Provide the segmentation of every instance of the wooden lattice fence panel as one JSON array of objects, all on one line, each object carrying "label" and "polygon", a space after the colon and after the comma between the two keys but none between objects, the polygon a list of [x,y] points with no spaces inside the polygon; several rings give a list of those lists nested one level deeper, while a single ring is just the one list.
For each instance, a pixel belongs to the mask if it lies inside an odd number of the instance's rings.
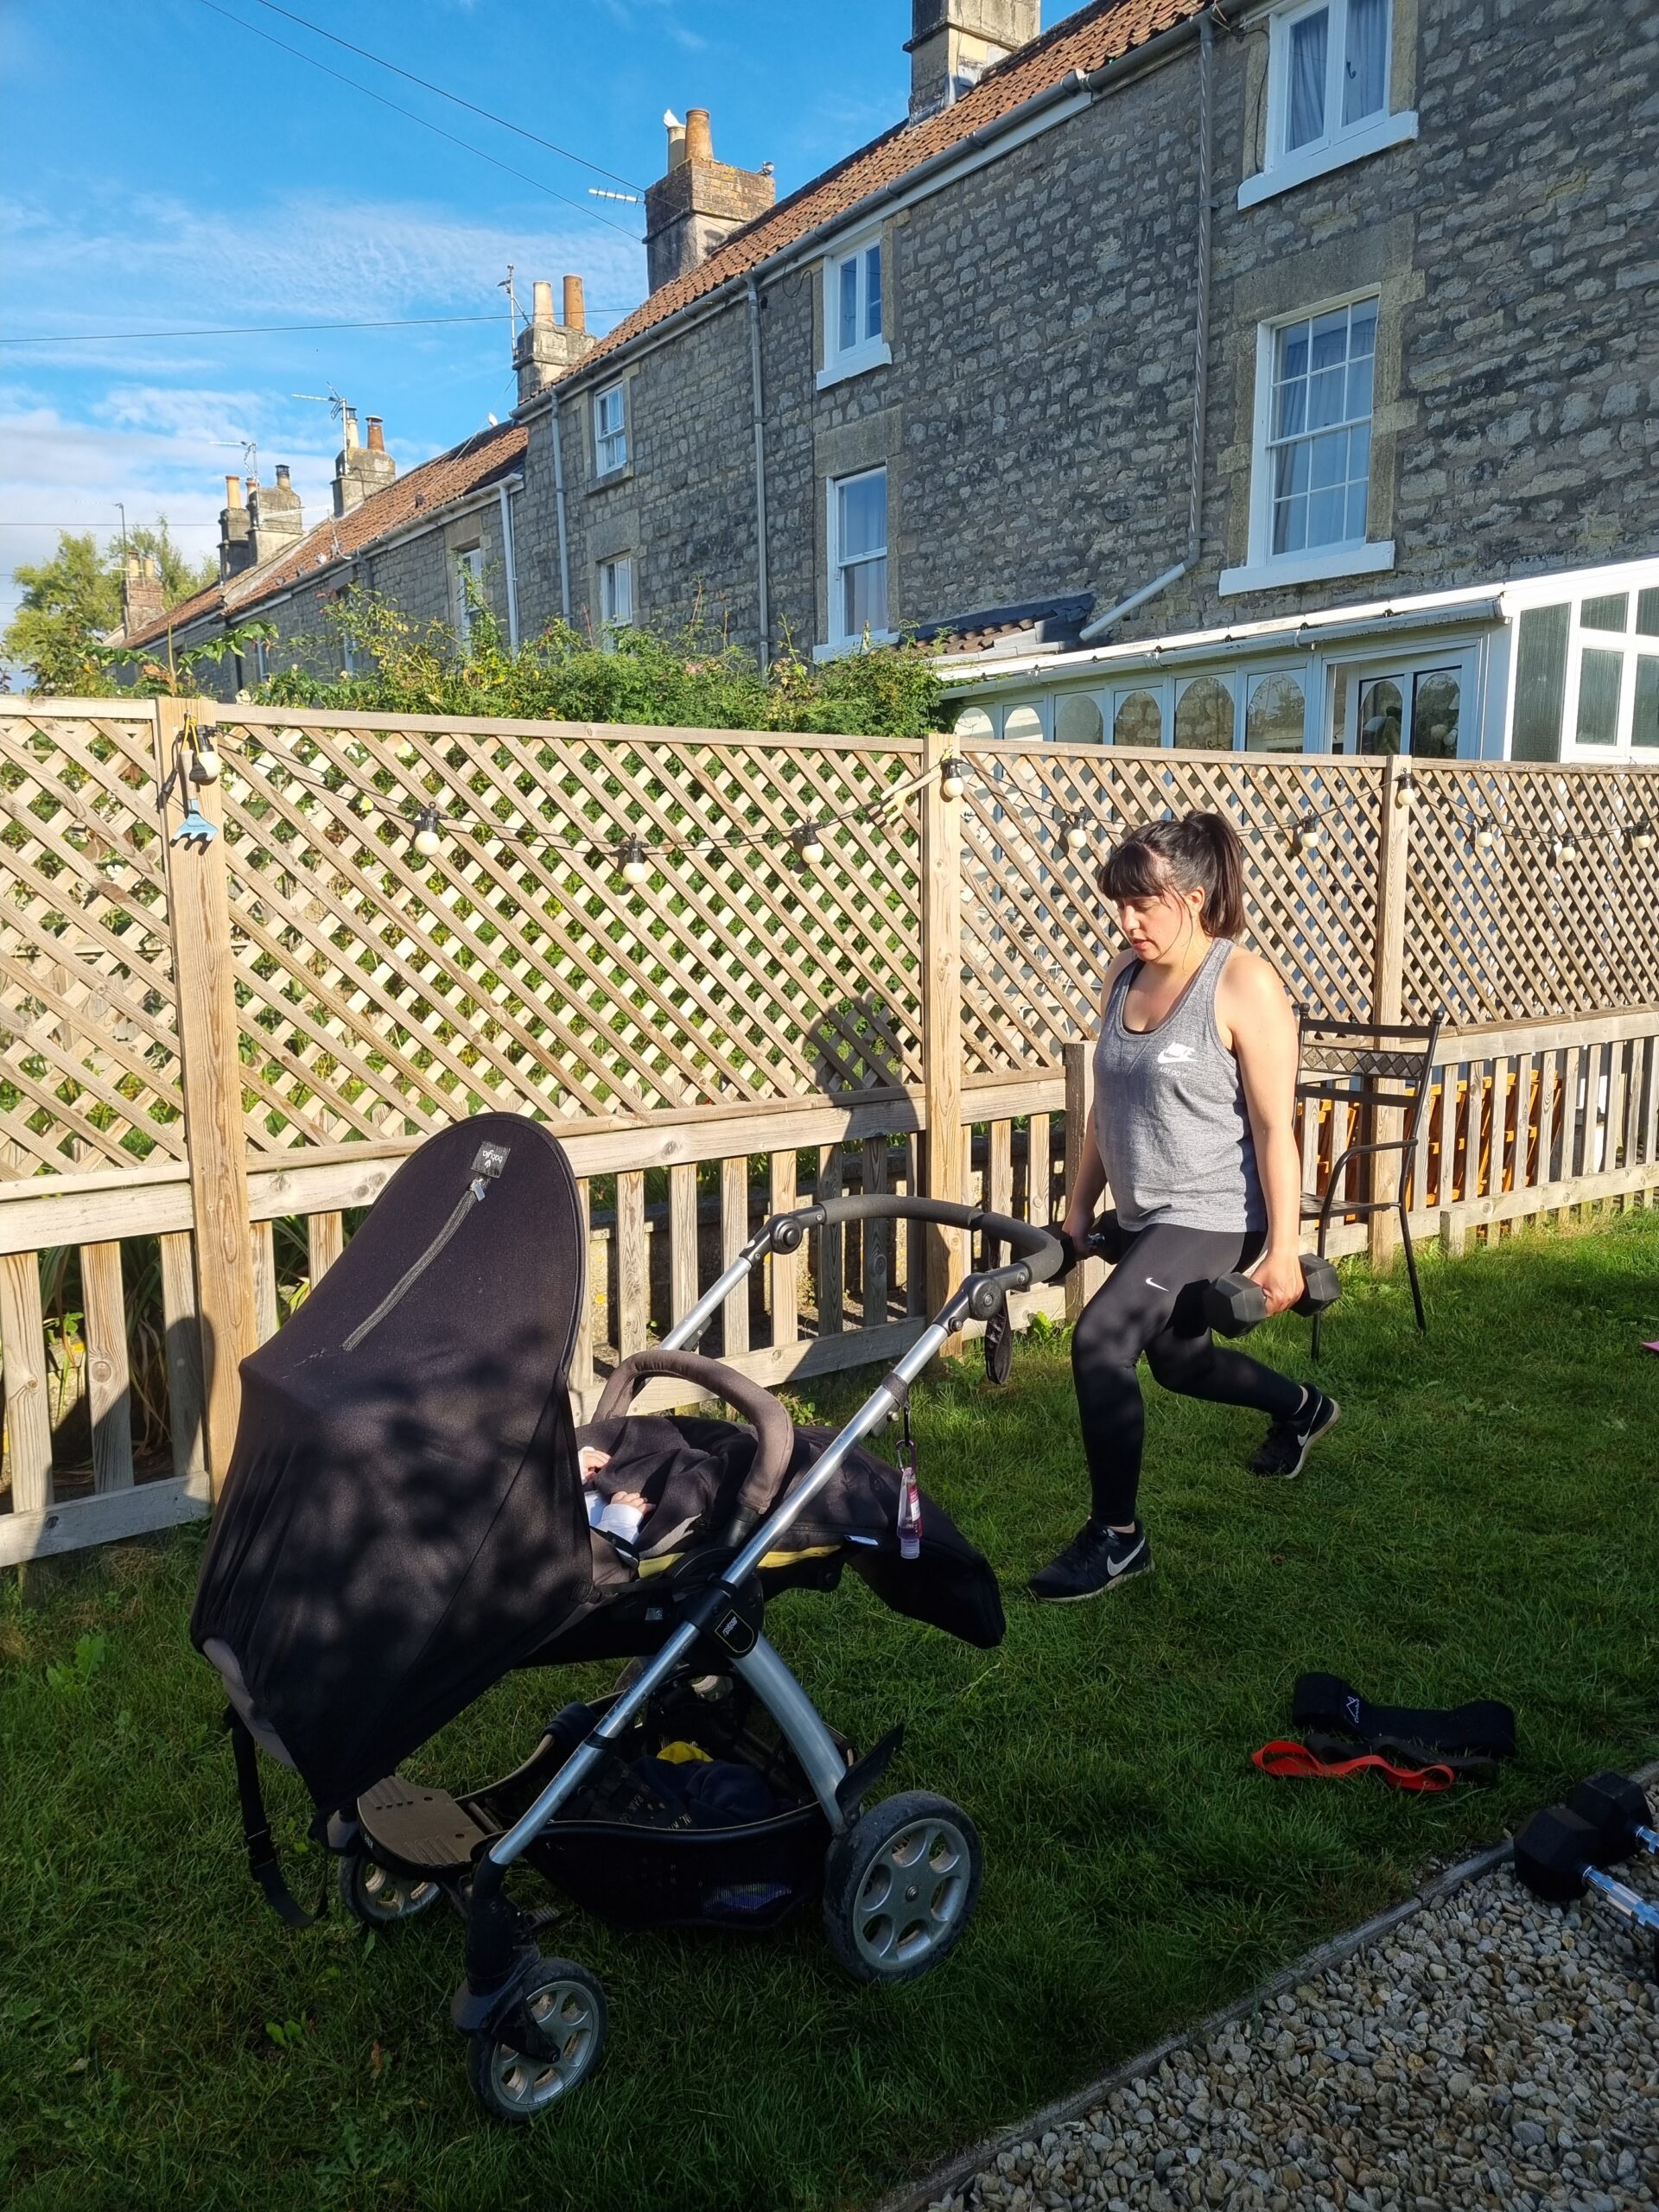
[{"label": "wooden lattice fence panel", "polygon": [[[1381,764],[1321,759],[1141,752],[1116,747],[1005,744],[968,747],[963,823],[963,1058],[969,1077],[1058,1065],[1063,1044],[1096,1033],[1103,972],[1121,943],[1095,885],[1097,869],[1112,844],[1141,823],[1199,808],[1231,818],[1244,843],[1251,944],[1276,964],[1294,999],[1332,1018],[1363,1018],[1370,1011],[1377,902],[1377,823]],[[1090,842],[1079,853],[1068,850],[1064,832],[1071,819],[1081,821]],[[1292,828],[1317,823],[1318,838],[1293,854]]]},{"label": "wooden lattice fence panel", "polygon": [[108,702],[0,702],[0,1176],[131,1167],[153,1154],[179,1160],[184,1154],[175,1007],[168,940],[164,859],[156,812],[155,715],[148,703],[130,711]]},{"label": "wooden lattice fence panel", "polygon": [[[362,715],[353,720],[248,709],[219,724],[250,1139],[260,1149],[412,1134],[489,1107],[588,1120],[888,1090],[919,1080],[916,744]],[[624,882],[617,864],[627,837],[664,842],[644,885]],[[824,821],[823,861],[809,868],[797,857],[789,832],[811,819]],[[416,816],[435,808],[444,842],[435,856],[413,850]]]},{"label": "wooden lattice fence panel", "polygon": [[1404,974],[1404,1003],[1414,1015],[1438,1006],[1459,1027],[1659,1004],[1659,774],[1647,768],[1414,763]]}]

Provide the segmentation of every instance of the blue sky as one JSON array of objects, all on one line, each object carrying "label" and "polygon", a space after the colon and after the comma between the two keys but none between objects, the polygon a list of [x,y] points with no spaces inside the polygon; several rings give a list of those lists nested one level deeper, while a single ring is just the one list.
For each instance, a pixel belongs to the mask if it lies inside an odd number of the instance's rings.
[{"label": "blue sky", "polygon": [[[0,347],[0,622],[13,608],[12,564],[50,552],[58,524],[112,532],[120,499],[131,523],[164,512],[187,547],[206,550],[241,441],[257,440],[261,475],[289,461],[309,521],[324,514],[338,435],[324,407],[291,396],[336,388],[363,413],[379,413],[400,466],[430,456],[512,405],[503,278],[511,260],[524,299],[533,279],[583,275],[592,327],[605,330],[644,296],[643,208],[588,197],[588,186],[627,188],[400,79],[249,0],[0,0],[0,97],[6,122],[0,179],[0,336],[11,337],[416,316],[495,315],[496,321],[427,329]],[[909,0],[284,0],[292,11],[643,187],[664,166],[664,109],[710,108],[717,156],[748,167],[774,162],[780,196],[899,118],[907,95]],[[252,34],[252,25],[463,138],[548,189],[509,175]]]}]

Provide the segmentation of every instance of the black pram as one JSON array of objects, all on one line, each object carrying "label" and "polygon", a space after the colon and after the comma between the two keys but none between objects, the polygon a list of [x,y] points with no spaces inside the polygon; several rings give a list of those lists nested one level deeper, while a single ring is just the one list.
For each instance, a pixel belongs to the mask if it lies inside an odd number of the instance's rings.
[{"label": "black pram", "polygon": [[[480,2100],[504,2118],[530,2117],[590,2073],[604,2042],[604,1993],[585,1968],[537,1952],[538,1917],[507,1897],[505,1873],[520,1856],[580,1903],[620,1924],[769,1925],[820,1893],[829,1941],[843,1967],[863,1980],[905,1980],[938,1964],[959,1937],[977,1897],[980,1844],[969,1815],[941,1797],[911,1792],[862,1809],[900,1742],[897,1729],[861,1758],[827,1726],[760,1630],[766,1599],[791,1586],[833,1589],[849,1565],[893,1609],[987,1647],[1004,1631],[995,1578],[937,1504],[920,1499],[919,1542],[899,1538],[903,1478],[860,1442],[904,1407],[908,1385],[968,1313],[990,1319],[1013,1291],[1060,1271],[1062,1247],[1048,1231],[966,1207],[886,1195],[832,1201],[771,1219],[660,1346],[630,1356],[613,1372],[591,1427],[574,1429],[567,1377],[586,1288],[584,1222],[564,1152],[543,1124],[493,1114],[438,1133],[406,1161],[333,1268],[276,1337],[243,1364],[242,1423],[201,1573],[191,1635],[226,1681],[252,1870],[285,1917],[305,1923],[282,1882],[259,1803],[255,1745],[295,1768],[312,1795],[350,1910],[374,1926],[411,1917],[446,1893],[467,1920],[467,1976],[453,2007]],[[688,1349],[766,1252],[793,1253],[814,1226],[899,1216],[980,1232],[1022,1256],[969,1278],[840,1433],[799,1428],[760,1385]],[[402,1778],[397,1766],[512,1669],[613,1657],[634,1662],[613,1696],[559,1713],[518,1771],[461,1798]],[[608,1452],[601,1488],[644,1493],[650,1509],[632,1544],[590,1526],[578,1441]],[[662,1375],[731,1402],[753,1425],[627,1413],[636,1389]]]}]

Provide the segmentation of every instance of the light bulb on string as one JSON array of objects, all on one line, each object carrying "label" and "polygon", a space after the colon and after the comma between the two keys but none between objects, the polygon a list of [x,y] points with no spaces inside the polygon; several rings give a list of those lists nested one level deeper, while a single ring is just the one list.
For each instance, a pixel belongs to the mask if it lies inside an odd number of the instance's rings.
[{"label": "light bulb on string", "polygon": [[1470,832],[1471,843],[1479,851],[1490,851],[1496,842],[1496,830],[1491,821],[1482,820],[1478,822]]},{"label": "light bulb on string", "polygon": [[824,850],[820,827],[817,822],[808,819],[798,823],[791,833],[791,841],[802,861],[810,866],[815,866],[823,861]]},{"label": "light bulb on string", "polygon": [[1290,836],[1290,851],[1293,858],[1301,858],[1318,849],[1321,840],[1321,832],[1316,818],[1311,816],[1292,826]]},{"label": "light bulb on string", "polygon": [[443,842],[437,810],[430,804],[421,810],[416,817],[416,824],[412,843],[414,850],[423,857],[431,858],[442,852]]},{"label": "light bulb on string", "polygon": [[1076,814],[1068,814],[1062,817],[1064,841],[1068,852],[1077,855],[1085,850],[1090,842],[1088,833],[1081,817]]},{"label": "light bulb on string", "polygon": [[625,881],[635,886],[645,884],[649,880],[651,869],[643,842],[637,836],[632,836],[624,841],[621,854],[620,873]]},{"label": "light bulb on string", "polygon": [[1569,865],[1579,858],[1579,849],[1576,842],[1569,833],[1556,840],[1555,849],[1555,857],[1558,862]]},{"label": "light bulb on string", "polygon": [[948,800],[958,799],[963,794],[968,771],[967,763],[959,758],[951,755],[942,761],[940,774],[940,791],[943,798]]},{"label": "light bulb on string", "polygon": [[1655,842],[1655,834],[1651,823],[1644,815],[1632,827],[1629,834],[1629,845],[1633,852],[1645,854],[1653,849]]}]

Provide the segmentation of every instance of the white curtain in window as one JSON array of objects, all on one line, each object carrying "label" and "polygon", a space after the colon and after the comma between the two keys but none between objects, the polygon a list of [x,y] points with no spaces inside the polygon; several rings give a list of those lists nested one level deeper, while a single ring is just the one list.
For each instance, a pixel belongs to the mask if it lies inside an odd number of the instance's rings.
[{"label": "white curtain in window", "polygon": [[1389,0],[1348,0],[1344,81],[1342,119],[1345,127],[1382,112],[1386,102],[1387,52]]},{"label": "white curtain in window", "polygon": [[1297,19],[1291,26],[1286,149],[1291,151],[1321,138],[1326,130],[1325,111],[1329,38],[1329,10],[1322,9]]},{"label": "white curtain in window", "polygon": [[842,572],[842,636],[853,639],[868,630],[877,633],[887,628],[887,484],[885,468],[837,485],[837,556]]}]

